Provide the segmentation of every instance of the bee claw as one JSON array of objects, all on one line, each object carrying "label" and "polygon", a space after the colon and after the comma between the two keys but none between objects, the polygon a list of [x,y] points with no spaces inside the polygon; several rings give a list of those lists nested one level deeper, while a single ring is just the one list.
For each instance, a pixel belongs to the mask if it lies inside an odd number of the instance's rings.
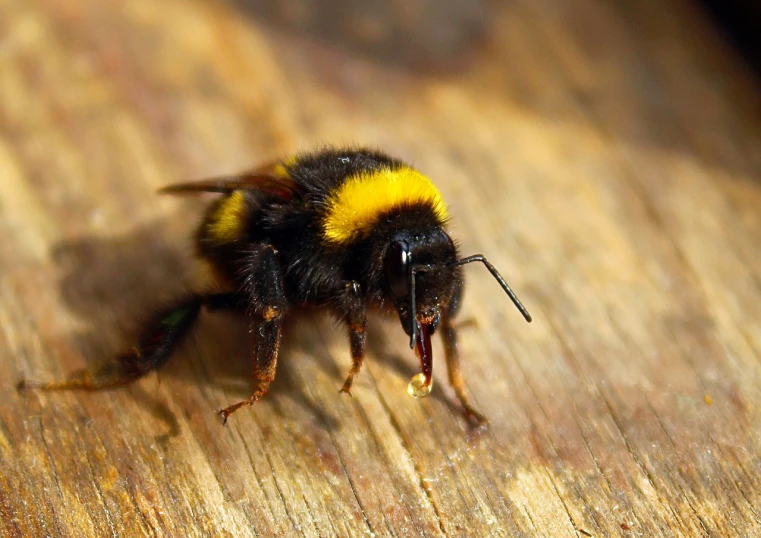
[{"label": "bee claw", "polygon": [[220,417],[223,426],[226,426],[228,417],[229,415],[226,411],[226,409],[218,409],[218,410],[214,412]]},{"label": "bee claw", "polygon": [[344,393],[352,396],[351,388],[352,388],[355,375],[359,372],[357,368],[355,372],[354,368],[350,374],[349,374],[341,388],[339,389],[339,393]]},{"label": "bee claw", "polygon": [[489,422],[486,416],[472,408],[469,405],[465,410],[466,417],[471,424],[475,427],[480,429],[481,428],[487,429],[489,426]]}]

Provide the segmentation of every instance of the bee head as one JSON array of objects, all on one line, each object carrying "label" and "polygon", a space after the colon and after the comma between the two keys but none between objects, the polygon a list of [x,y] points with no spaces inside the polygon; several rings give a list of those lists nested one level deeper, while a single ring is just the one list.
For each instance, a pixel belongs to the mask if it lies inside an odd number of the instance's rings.
[{"label": "bee head", "polygon": [[431,334],[435,331],[459,283],[459,270],[451,264],[457,260],[456,248],[450,237],[439,226],[423,232],[415,232],[403,231],[395,235],[387,244],[384,256],[384,276],[386,293],[393,303],[405,332],[412,338],[422,328]]},{"label": "bee head", "polygon": [[370,284],[368,291],[379,300],[390,300],[394,306],[404,330],[410,338],[410,347],[414,348],[419,335],[428,340],[446,314],[456,290],[462,286],[461,266],[474,262],[481,262],[497,281],[527,321],[531,321],[531,317],[499,273],[482,255],[477,254],[461,258],[454,243],[440,222],[435,219],[429,207],[419,206],[405,208],[380,220],[367,244],[370,248],[358,250],[359,256],[364,256],[359,265],[364,266],[366,275],[371,276],[364,281]]},{"label": "bee head", "polygon": [[480,254],[459,258],[456,246],[441,224],[430,218],[420,218],[412,209],[397,215],[396,219],[389,217],[377,225],[375,238],[371,242],[373,254],[364,260],[372,269],[367,273],[375,275],[371,293],[393,302],[403,328],[410,338],[410,347],[415,349],[421,362],[422,372],[410,381],[407,392],[416,397],[422,397],[430,393],[432,380],[432,359],[431,336],[436,330],[444,316],[448,315],[455,292],[462,286],[461,266],[474,262],[482,262],[528,321],[531,317],[496,269]]}]

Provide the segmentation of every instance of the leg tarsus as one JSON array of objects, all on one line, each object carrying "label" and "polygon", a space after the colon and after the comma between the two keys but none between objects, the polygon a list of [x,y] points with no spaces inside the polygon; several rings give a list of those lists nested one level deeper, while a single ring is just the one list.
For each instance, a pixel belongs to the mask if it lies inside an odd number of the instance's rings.
[{"label": "leg tarsus", "polygon": [[346,395],[352,396],[351,390],[354,379],[359,373],[361,368],[362,362],[360,361],[357,366],[352,367],[352,369],[348,375],[344,383],[340,389],[339,388],[339,393],[348,394]]},{"label": "leg tarsus", "polygon": [[466,393],[465,386],[460,367],[459,354],[457,343],[457,330],[448,317],[442,321],[441,332],[445,350],[445,354],[448,371],[449,382],[453,389],[462,407],[466,417],[469,421],[479,426],[488,425],[488,419],[471,404],[470,399]]},{"label": "leg tarsus", "polygon": [[80,369],[73,372],[64,380],[58,381],[20,380],[17,385],[17,389],[21,391],[32,389],[36,390],[51,391],[78,390],[93,391],[116,387],[130,383],[142,376],[145,372],[139,372],[130,366],[137,356],[133,354],[120,356],[116,361],[101,362],[94,370],[86,369]]},{"label": "leg tarsus", "polygon": [[344,394],[348,394],[346,395],[353,396],[351,391],[353,384],[355,374],[353,369],[348,375],[343,384],[339,390],[339,393]]},{"label": "leg tarsus", "polygon": [[257,388],[253,394],[248,398],[237,403],[217,411],[217,414],[222,417],[223,425],[226,425],[228,418],[235,412],[244,407],[250,407],[257,403],[265,396],[268,391],[270,383],[274,380],[274,375],[272,378],[268,379],[263,378],[258,380]]},{"label": "leg tarsus", "polygon": [[259,402],[260,396],[252,395],[251,397],[245,400],[239,402],[226,408],[221,409],[216,412],[222,419],[223,425],[226,425],[229,417],[235,412],[241,408],[245,406],[251,407],[254,403]]},{"label": "leg tarsus", "polygon": [[361,295],[360,285],[355,281],[351,281],[346,284],[345,291],[337,300],[336,311],[342,313],[343,317],[348,329],[352,360],[352,368],[339,392],[350,395],[354,379],[360,372],[364,361],[366,345],[366,326],[367,322],[366,305]]},{"label": "leg tarsus", "polygon": [[20,390],[35,389],[48,391],[67,390],[86,390],[91,391],[109,388],[129,383],[162,366],[191,329],[203,305],[211,305],[213,309],[226,308],[235,308],[238,304],[233,294],[218,294],[208,295],[190,294],[155,312],[140,332],[136,343],[128,353],[123,354],[116,359],[102,362],[90,370],[86,369],[78,370],[62,381],[43,382],[34,380],[21,380],[16,387]]},{"label": "leg tarsus", "polygon": [[71,390],[75,389],[90,390],[95,390],[90,373],[86,370],[79,370],[71,374],[67,380],[47,382],[36,380],[25,379],[19,380],[16,386],[18,391],[35,390],[53,391],[60,390]]}]

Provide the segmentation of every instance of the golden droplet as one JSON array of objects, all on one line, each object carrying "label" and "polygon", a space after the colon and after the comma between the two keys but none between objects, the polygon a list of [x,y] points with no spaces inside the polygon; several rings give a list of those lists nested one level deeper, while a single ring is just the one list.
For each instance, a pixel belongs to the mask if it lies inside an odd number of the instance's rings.
[{"label": "golden droplet", "polygon": [[409,395],[415,398],[421,398],[427,396],[431,391],[432,387],[432,383],[426,385],[426,379],[423,373],[419,373],[412,377],[408,385],[407,390]]}]

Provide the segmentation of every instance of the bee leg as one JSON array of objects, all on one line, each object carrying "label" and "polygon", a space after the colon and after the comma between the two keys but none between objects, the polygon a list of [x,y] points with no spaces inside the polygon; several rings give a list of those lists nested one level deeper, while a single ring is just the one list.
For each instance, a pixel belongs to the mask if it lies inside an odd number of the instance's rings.
[{"label": "bee leg", "polygon": [[156,311],[143,326],[136,343],[129,352],[121,355],[115,360],[110,360],[97,365],[92,371],[84,369],[75,372],[65,381],[44,382],[23,380],[18,383],[18,389],[65,390],[77,389],[86,390],[96,390],[124,384],[135,380],[163,365],[177,346],[192,327],[203,305],[212,309],[227,308],[235,308],[239,300],[234,294],[223,294],[205,295],[193,294],[182,298]]},{"label": "bee leg", "polygon": [[339,392],[350,394],[354,378],[359,374],[365,357],[366,341],[366,326],[367,322],[366,305],[361,295],[361,288],[355,280],[346,284],[346,291],[341,297],[337,306],[338,311],[342,313],[348,329],[352,361],[352,369]]},{"label": "bee leg", "polygon": [[271,245],[262,245],[251,253],[249,261],[250,270],[244,281],[245,293],[249,300],[248,314],[255,339],[253,352],[254,366],[255,391],[250,397],[217,412],[226,424],[228,417],[244,406],[250,406],[257,402],[267,393],[270,384],[275,378],[276,369],[282,329],[282,320],[287,304],[283,290],[283,283],[276,251]]},{"label": "bee leg", "polygon": [[484,424],[488,423],[488,419],[473,406],[465,390],[465,386],[461,371],[457,335],[457,330],[453,323],[453,318],[459,309],[462,287],[460,285],[449,305],[447,314],[443,317],[440,328],[441,332],[448,372],[448,376],[449,382],[462,406],[467,418],[479,424]]}]

